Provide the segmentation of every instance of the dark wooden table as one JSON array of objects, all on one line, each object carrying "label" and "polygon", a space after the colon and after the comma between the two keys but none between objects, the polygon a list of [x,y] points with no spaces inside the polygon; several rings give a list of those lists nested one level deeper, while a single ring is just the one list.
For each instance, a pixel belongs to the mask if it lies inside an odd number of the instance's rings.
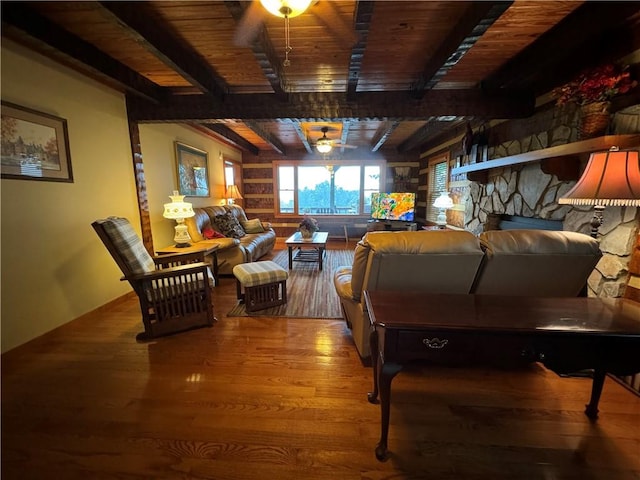
[{"label": "dark wooden table", "polygon": [[[328,232],[314,232],[313,237],[308,240],[303,240],[300,232],[296,232],[285,241],[288,248],[288,263],[290,271],[293,267],[293,261],[312,262],[318,262],[320,271],[323,271],[323,262],[326,252],[326,245],[328,237]],[[294,256],[293,251],[297,247],[296,255]]]},{"label": "dark wooden table", "polygon": [[515,296],[430,294],[409,292],[365,291],[365,306],[371,325],[371,347],[375,389],[367,395],[372,404],[380,397],[381,413],[381,437],[375,451],[378,460],[386,460],[389,422],[391,381],[407,362],[421,360],[440,365],[467,365],[486,364],[504,366],[537,361],[559,374],[593,369],[593,381],[591,397],[584,413],[594,421],[598,414],[598,405],[606,374],[629,375],[640,372],[640,304],[627,299],[513,297]]}]

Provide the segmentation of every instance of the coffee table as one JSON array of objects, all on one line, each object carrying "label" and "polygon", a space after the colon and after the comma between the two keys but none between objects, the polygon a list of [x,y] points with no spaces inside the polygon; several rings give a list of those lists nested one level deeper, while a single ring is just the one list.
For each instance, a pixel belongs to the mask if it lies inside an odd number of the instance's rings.
[{"label": "coffee table", "polygon": [[[315,232],[310,240],[304,240],[299,232],[296,232],[285,241],[288,248],[289,269],[293,269],[293,261],[310,262],[318,262],[320,272],[323,268],[323,260],[326,255],[326,244],[328,237],[328,232]],[[297,249],[295,257],[293,254],[294,249]]]},{"label": "coffee table", "polygon": [[401,371],[404,364],[416,360],[423,360],[431,364],[461,366],[483,364],[508,366],[538,361],[559,375],[590,369],[594,370],[591,397],[584,413],[594,421],[598,415],[598,405],[606,374],[631,375],[640,371],[640,303],[621,298],[591,298],[581,297],[561,298],[482,295],[427,294],[419,292],[364,291],[365,305],[371,324],[371,347],[375,389],[368,396],[370,403],[376,403],[379,394],[381,409],[381,437],[375,451],[378,460],[386,460],[389,422],[391,381]]}]

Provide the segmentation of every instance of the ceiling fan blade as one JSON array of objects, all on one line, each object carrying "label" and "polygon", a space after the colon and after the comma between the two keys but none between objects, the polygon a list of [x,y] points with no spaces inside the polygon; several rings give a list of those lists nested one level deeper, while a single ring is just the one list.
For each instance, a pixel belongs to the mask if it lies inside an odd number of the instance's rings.
[{"label": "ceiling fan blade", "polygon": [[356,44],[359,38],[352,25],[345,21],[331,0],[320,0],[311,6],[308,11],[314,14],[319,21],[336,37],[343,46],[351,47]]},{"label": "ceiling fan blade", "polygon": [[345,144],[333,144],[331,145],[335,148],[347,148],[354,149],[358,148],[357,146]]},{"label": "ceiling fan blade", "polygon": [[240,21],[239,21],[234,34],[234,45],[241,47],[250,47],[255,40],[263,26],[267,13],[258,0],[253,0],[246,9]]}]

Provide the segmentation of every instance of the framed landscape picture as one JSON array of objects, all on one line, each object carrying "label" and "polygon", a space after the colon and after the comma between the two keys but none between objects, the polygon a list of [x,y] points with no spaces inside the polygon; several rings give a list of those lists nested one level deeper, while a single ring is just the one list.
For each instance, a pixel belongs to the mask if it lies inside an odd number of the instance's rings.
[{"label": "framed landscape picture", "polygon": [[209,197],[208,153],[206,152],[179,142],[175,142],[175,146],[176,156],[179,193],[186,196]]},{"label": "framed landscape picture", "polygon": [[2,101],[1,106],[1,174],[2,178],[66,182],[73,182],[68,136],[67,123],[64,119],[14,104]]}]

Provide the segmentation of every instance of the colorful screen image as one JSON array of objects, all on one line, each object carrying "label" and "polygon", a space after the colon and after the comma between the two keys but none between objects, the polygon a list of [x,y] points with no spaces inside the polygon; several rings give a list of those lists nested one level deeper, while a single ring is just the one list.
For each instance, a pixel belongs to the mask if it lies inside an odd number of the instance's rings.
[{"label": "colorful screen image", "polygon": [[373,219],[384,220],[413,221],[414,219],[415,201],[416,193],[372,193],[371,198],[371,213]]}]

